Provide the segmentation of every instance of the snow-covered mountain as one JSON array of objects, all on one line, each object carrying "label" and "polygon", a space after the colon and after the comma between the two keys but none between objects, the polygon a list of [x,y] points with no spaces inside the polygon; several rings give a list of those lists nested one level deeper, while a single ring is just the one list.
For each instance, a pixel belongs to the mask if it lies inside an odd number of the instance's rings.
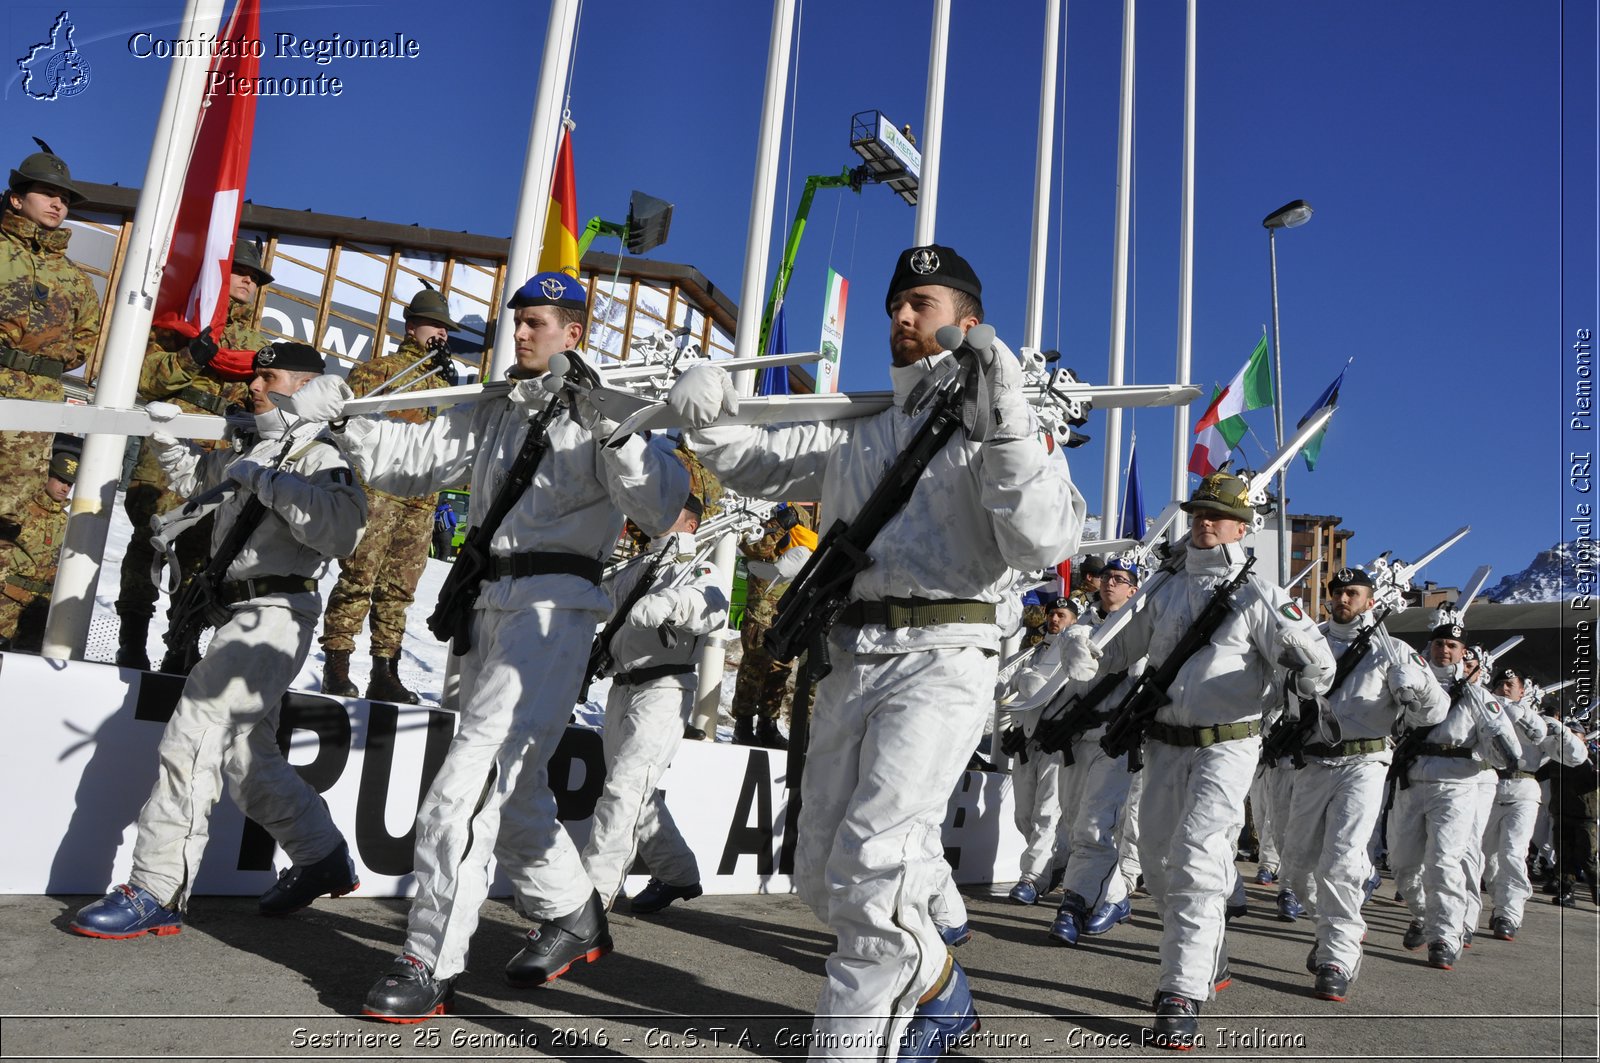
[{"label": "snow-covered mountain", "polygon": [[[1540,552],[1530,565],[1520,572],[1505,577],[1483,595],[1486,601],[1504,604],[1513,604],[1556,601],[1577,596],[1579,581],[1577,571],[1579,556],[1577,545],[1572,543],[1558,543],[1550,549]],[[1588,578],[1582,582],[1593,586],[1593,556],[1588,559]]]}]

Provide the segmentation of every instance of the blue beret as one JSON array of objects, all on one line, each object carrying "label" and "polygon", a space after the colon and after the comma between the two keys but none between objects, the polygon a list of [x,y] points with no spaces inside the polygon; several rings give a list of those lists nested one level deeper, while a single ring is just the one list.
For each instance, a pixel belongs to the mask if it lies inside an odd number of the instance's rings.
[{"label": "blue beret", "polygon": [[507,304],[510,309],[547,305],[567,309],[582,311],[588,307],[585,289],[577,280],[562,272],[544,272],[535,275],[516,291]]}]

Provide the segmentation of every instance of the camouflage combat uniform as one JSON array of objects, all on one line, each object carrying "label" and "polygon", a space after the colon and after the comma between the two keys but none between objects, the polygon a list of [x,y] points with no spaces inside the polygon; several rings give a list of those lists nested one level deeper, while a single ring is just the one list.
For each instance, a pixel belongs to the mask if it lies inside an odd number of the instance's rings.
[{"label": "camouflage combat uniform", "polygon": [[20,530],[14,538],[0,538],[0,565],[6,572],[0,587],[0,639],[9,640],[14,648],[37,651],[41,643],[67,517],[67,504],[53,500],[42,487],[24,509]]},{"label": "camouflage combat uniform", "polygon": [[[65,255],[72,232],[65,227],[47,231],[16,212],[0,211],[0,349],[0,362],[22,361],[22,368],[0,363],[0,397],[60,402],[65,398],[60,375],[82,365],[95,348],[100,320],[100,302],[90,277]],[[52,433],[0,432],[0,526],[19,523],[43,485],[51,455]]]},{"label": "camouflage combat uniform", "polygon": [[[340,576],[328,599],[320,642],[325,651],[351,653],[364,618],[371,609],[371,653],[376,658],[394,658],[399,654],[406,625],[406,614],[428,558],[437,499],[431,495],[405,499],[367,487],[368,519],[365,533],[354,555],[341,561]],[[360,363],[349,372],[348,384],[358,398],[385,384],[426,352],[409,335],[394,354]],[[411,423],[421,423],[437,416],[432,408],[391,411],[386,416]],[[390,390],[406,390],[407,382],[425,374],[430,367],[426,362],[402,376]]]},{"label": "camouflage combat uniform", "polygon": [[[764,638],[775,617],[777,603],[790,583],[784,580],[763,581],[752,575],[747,577],[746,612],[740,631],[743,654],[736,676],[735,693],[729,710],[735,720],[749,717],[776,720],[785,700],[794,663],[777,663],[764,649]],[[780,553],[780,544],[787,535],[786,531],[769,531],[757,543],[740,545],[741,552],[749,560],[775,561]]]},{"label": "camouflage combat uniform", "polygon": [[[124,508],[133,530],[123,561],[116,610],[121,617],[152,618],[159,591],[150,578],[154,553],[149,537],[152,519],[180,505],[185,499],[170,489],[148,440],[141,440],[135,468],[125,495]],[[209,368],[198,365],[187,352],[188,338],[169,329],[153,329],[141,370],[138,394],[143,400],[175,403],[183,412],[222,415],[230,405],[247,405],[247,383],[224,380]],[[269,340],[253,327],[254,304],[230,302],[228,322],[218,343],[221,348],[254,351],[266,345]],[[206,563],[213,521],[208,517],[178,537],[174,544],[183,576],[188,577]],[[228,444],[217,441],[196,441],[206,451]]]}]

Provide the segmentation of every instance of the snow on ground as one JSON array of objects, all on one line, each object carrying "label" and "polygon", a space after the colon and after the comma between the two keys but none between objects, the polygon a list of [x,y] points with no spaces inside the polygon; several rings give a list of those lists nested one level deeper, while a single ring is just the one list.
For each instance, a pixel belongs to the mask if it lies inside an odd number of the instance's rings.
[{"label": "snow on ground", "polygon": [[[447,647],[433,638],[426,624],[450,568],[447,562],[429,558],[407,615],[407,624],[398,669],[401,680],[427,704],[439,705],[446,672]],[[132,531],[119,493],[106,544],[85,659],[107,663],[114,662],[118,645],[119,622],[114,605],[120,589],[121,566]],[[716,739],[731,742],[732,728],[730,707],[740,646],[736,638],[729,642]],[[599,730],[611,681],[603,678],[590,687],[588,703],[577,708],[578,724]],[[306,660],[291,689],[320,692],[324,656],[319,642],[314,639]],[[365,689],[372,664],[365,630],[356,638],[356,652],[351,655],[350,677],[359,689]],[[152,622],[147,650],[153,662],[158,663],[164,651],[167,599],[164,592]],[[331,563],[320,582],[324,603],[338,577],[339,565]],[[202,650],[210,637],[202,637]]]}]

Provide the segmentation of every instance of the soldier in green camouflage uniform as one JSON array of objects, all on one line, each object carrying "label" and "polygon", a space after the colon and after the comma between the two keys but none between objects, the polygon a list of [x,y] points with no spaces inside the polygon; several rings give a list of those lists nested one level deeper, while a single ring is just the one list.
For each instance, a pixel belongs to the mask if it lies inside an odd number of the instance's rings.
[{"label": "soldier in green camouflage uniform", "polygon": [[76,479],[81,443],[75,436],[58,437],[44,486],[29,503],[19,531],[12,537],[0,537],[0,553],[7,572],[0,586],[0,649],[37,652],[41,646],[67,515],[66,503]]},{"label": "soldier in green camouflage uniform", "polygon": [[[171,329],[152,329],[141,371],[138,394],[143,400],[174,403],[187,413],[224,414],[228,407],[245,404],[248,382],[226,380],[209,364],[220,348],[255,352],[269,342],[254,326],[259,291],[274,279],[263,269],[260,246],[238,239],[230,274],[228,319],[220,342],[206,332],[192,340]],[[133,530],[123,561],[116,609],[121,621],[116,664],[148,671],[147,638],[159,592],[151,577],[154,550],[149,539],[152,518],[177,507],[185,499],[170,489],[148,440],[141,440],[135,469],[125,495],[124,508]],[[186,578],[204,566],[209,555],[212,522],[209,516],[178,537],[174,544],[182,576]],[[197,444],[208,451],[228,444],[213,440]]]},{"label": "soldier in green camouflage uniform", "polygon": [[[778,663],[765,652],[764,638],[775,617],[777,603],[790,584],[785,580],[763,581],[753,574],[747,576],[746,610],[740,633],[743,654],[736,676],[735,691],[730,710],[735,722],[734,743],[780,749],[788,746],[776,723],[787,695],[794,662]],[[748,561],[774,562],[788,547],[792,536],[783,521],[783,513],[791,514],[798,527],[811,528],[810,514],[796,506],[787,505],[767,520],[765,534],[757,542],[741,544],[740,549]]]},{"label": "soldier in green camouflage uniform", "polygon": [[[29,156],[12,172],[0,217],[0,398],[63,401],[62,373],[81,366],[95,349],[100,321],[100,302],[90,277],[65,255],[72,231],[62,227],[69,208],[85,198],[71,183],[69,170],[61,159],[46,150]],[[41,489],[51,457],[51,433],[0,432],[0,534],[16,534],[25,510]]]},{"label": "soldier in green camouflage uniform", "polygon": [[[357,689],[349,678],[349,660],[362,625],[370,610],[372,668],[366,693],[369,700],[416,705],[419,697],[401,683],[396,669],[410,605],[428,557],[437,500],[431,495],[404,499],[367,486],[368,519],[366,531],[354,555],[342,561],[339,579],[329,596],[320,640],[325,656],[323,691],[339,696],[356,697]],[[461,327],[450,318],[444,295],[427,286],[413,298],[405,313],[406,338],[393,354],[369,359],[350,370],[347,383],[358,398],[387,383],[390,391],[405,391],[412,383],[420,387],[446,386],[455,382],[448,353],[448,332]],[[415,424],[434,418],[437,411],[425,408],[389,412],[389,417]],[[419,384],[421,378],[438,366],[446,370]],[[414,365],[431,354],[436,357]]]}]

